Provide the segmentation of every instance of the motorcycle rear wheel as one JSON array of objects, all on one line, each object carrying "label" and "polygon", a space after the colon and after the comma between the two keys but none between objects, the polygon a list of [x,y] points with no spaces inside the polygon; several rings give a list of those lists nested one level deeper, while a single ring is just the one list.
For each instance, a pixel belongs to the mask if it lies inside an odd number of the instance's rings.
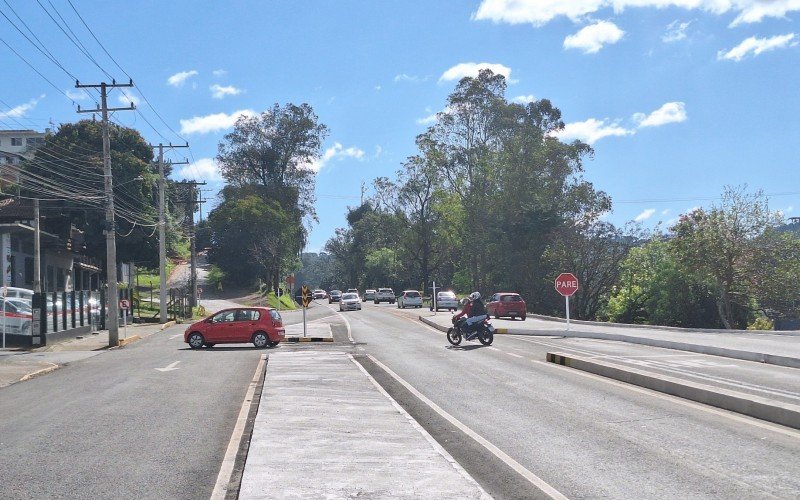
[{"label": "motorcycle rear wheel", "polygon": [[480,332],[478,336],[478,338],[481,344],[486,345],[491,345],[493,341],[493,333],[487,330],[483,330],[485,331]]},{"label": "motorcycle rear wheel", "polygon": [[447,332],[447,338],[449,342],[453,345],[458,345],[462,342],[462,337],[461,333],[454,328],[450,328]]}]

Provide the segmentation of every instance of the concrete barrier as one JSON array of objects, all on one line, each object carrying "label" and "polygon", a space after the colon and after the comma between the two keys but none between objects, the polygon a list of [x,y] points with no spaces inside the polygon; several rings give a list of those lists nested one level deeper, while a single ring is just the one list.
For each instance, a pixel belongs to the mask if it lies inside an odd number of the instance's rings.
[{"label": "concrete barrier", "polygon": [[548,352],[545,359],[549,362],[576,369],[690,400],[793,428],[800,429],[800,406],[716,387],[632,368],[620,366],[567,354]]}]

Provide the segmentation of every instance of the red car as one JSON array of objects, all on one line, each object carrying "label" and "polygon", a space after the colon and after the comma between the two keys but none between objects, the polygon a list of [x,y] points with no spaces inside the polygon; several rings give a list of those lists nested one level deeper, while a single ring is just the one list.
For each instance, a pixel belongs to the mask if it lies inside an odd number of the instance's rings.
[{"label": "red car", "polygon": [[526,318],[526,305],[520,294],[509,292],[496,293],[490,297],[489,301],[486,305],[487,313],[497,318],[503,317],[518,318],[524,321]]},{"label": "red car", "polygon": [[219,343],[253,343],[257,348],[274,347],[285,338],[285,330],[282,323],[282,318],[276,310],[265,307],[243,307],[223,310],[203,320],[190,325],[184,333],[184,341],[193,349],[197,349],[203,346],[211,347]]}]

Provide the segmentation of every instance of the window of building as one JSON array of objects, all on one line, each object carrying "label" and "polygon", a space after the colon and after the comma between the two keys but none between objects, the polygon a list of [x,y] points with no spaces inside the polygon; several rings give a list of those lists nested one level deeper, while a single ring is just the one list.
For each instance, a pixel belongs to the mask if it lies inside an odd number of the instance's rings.
[{"label": "window of building", "polygon": [[37,147],[43,144],[44,143],[44,139],[40,137],[32,137],[26,139],[26,142],[29,147]]},{"label": "window of building", "polygon": [[59,269],[57,275],[57,291],[63,291],[65,288],[65,272],[63,269]]},{"label": "window of building", "polygon": [[21,138],[11,138],[11,145],[14,146],[22,146],[23,144],[23,139]]}]

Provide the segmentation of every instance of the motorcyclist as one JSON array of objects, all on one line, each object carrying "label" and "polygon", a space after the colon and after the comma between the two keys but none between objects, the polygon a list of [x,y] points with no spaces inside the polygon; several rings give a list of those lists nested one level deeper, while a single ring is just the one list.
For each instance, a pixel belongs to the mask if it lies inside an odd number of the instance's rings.
[{"label": "motorcyclist", "polygon": [[474,334],[474,326],[485,320],[488,316],[480,293],[476,291],[469,295],[468,300],[461,312],[453,316],[452,321],[454,325],[461,317],[466,317],[465,327],[464,329],[471,338]]}]

